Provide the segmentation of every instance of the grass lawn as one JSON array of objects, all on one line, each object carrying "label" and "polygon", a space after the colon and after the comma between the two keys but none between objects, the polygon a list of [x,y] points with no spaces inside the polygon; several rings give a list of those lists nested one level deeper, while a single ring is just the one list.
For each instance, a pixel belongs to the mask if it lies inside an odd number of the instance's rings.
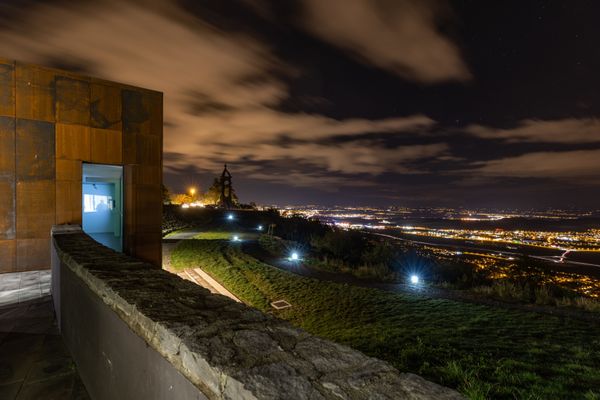
[{"label": "grass lawn", "polygon": [[[401,371],[413,372],[447,386],[456,388],[471,399],[600,399],[600,325],[573,319],[560,318],[548,315],[424,297],[416,295],[394,293],[310,279],[265,264],[242,252],[239,245],[226,240],[188,240],[180,242],[172,254],[172,265],[177,268],[198,265],[246,303],[287,320],[313,334],[348,345],[372,356],[388,361]],[[270,307],[269,302],[283,298],[292,304],[291,308],[277,311]]]}]

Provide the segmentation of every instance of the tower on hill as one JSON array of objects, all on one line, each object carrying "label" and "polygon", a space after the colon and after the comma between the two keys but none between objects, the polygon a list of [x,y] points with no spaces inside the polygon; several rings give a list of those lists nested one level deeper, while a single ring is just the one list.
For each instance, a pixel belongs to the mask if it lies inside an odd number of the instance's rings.
[{"label": "tower on hill", "polygon": [[220,184],[221,192],[219,202],[219,206],[223,208],[228,209],[233,208],[232,189],[232,177],[231,173],[227,170],[227,166],[225,163],[224,169],[221,175],[220,180]]}]

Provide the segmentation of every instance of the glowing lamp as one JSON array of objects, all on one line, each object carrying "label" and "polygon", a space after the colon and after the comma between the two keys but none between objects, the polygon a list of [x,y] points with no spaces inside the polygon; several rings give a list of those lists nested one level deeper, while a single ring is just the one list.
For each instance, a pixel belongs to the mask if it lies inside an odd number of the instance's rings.
[{"label": "glowing lamp", "polygon": [[419,282],[419,277],[416,275],[411,275],[410,278],[410,282],[413,284],[418,284]]},{"label": "glowing lamp", "polygon": [[227,218],[228,220],[232,220],[234,219],[234,215],[232,214],[228,214]]},{"label": "glowing lamp", "polygon": [[257,229],[260,231],[264,230],[263,229],[263,226],[261,225],[259,225]]},{"label": "glowing lamp", "polygon": [[299,260],[299,256],[297,252],[292,252],[290,258],[291,260],[295,261]]},{"label": "glowing lamp", "polygon": [[234,237],[233,235],[233,241],[239,241],[239,236],[235,235]]}]

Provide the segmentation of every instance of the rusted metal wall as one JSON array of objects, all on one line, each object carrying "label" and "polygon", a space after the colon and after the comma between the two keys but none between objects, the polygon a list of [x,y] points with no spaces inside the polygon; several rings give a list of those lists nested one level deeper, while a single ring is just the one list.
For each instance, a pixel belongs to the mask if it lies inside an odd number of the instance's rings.
[{"label": "rusted metal wall", "polygon": [[162,93],[82,76],[67,72],[0,59],[0,273],[50,268],[50,229],[53,224],[82,223],[82,162],[124,165],[124,252],[158,265],[161,261]]}]

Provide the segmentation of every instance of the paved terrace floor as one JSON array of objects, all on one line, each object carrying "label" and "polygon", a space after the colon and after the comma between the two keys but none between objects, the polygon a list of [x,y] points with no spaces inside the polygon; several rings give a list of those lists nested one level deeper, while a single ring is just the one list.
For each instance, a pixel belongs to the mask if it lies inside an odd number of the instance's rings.
[{"label": "paved terrace floor", "polygon": [[23,301],[0,305],[0,400],[64,399],[90,399],[79,377],[74,364],[57,329],[51,297],[47,295],[40,297],[33,289],[31,295],[36,297],[27,300],[25,295],[18,297]]},{"label": "paved terrace floor", "polygon": [[51,282],[51,273],[49,269],[44,271],[32,271],[12,273],[0,274],[0,307],[40,298],[49,295]]}]

